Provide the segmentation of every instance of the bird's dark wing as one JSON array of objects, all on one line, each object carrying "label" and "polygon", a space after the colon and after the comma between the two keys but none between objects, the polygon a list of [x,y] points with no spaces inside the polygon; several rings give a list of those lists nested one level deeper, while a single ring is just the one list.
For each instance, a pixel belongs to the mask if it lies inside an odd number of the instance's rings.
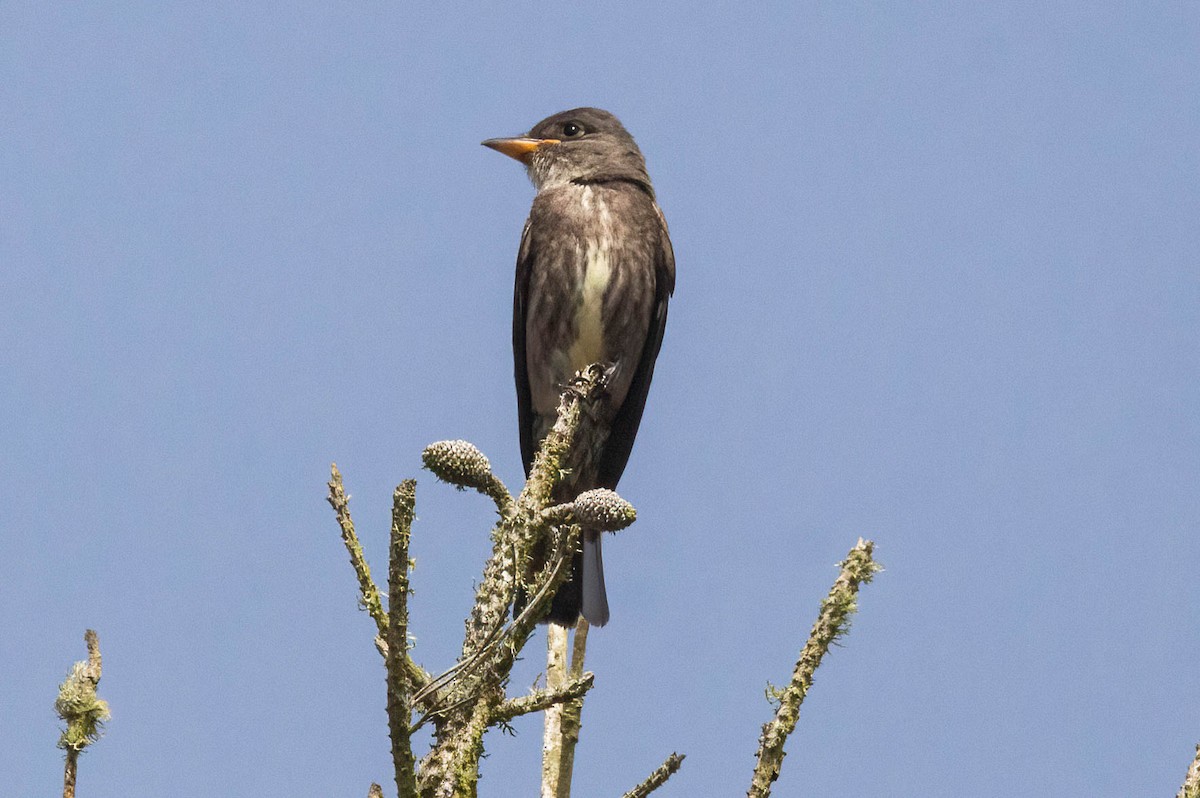
[{"label": "bird's dark wing", "polygon": [[601,460],[597,477],[598,486],[612,489],[616,487],[628,461],[644,409],[656,359],[661,347],[667,317],[668,305],[675,286],[675,261],[666,223],[661,211],[655,203],[654,207],[658,221],[659,245],[655,248],[654,281],[655,297],[645,343],[627,395],[612,423],[609,436]]},{"label": "bird's dark wing", "polygon": [[531,391],[526,358],[526,323],[528,303],[527,298],[533,251],[530,221],[526,221],[522,235],[516,267],[513,316],[513,340],[514,368],[521,453],[526,476],[529,474],[538,445],[534,432],[535,420],[532,404]]}]

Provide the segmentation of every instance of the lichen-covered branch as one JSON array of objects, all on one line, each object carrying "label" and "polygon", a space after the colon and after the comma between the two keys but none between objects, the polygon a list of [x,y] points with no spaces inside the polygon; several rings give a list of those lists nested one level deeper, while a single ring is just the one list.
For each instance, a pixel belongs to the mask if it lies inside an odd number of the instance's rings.
[{"label": "lichen-covered branch", "polygon": [[415,509],[415,481],[410,479],[401,483],[394,491],[389,551],[389,603],[387,637],[388,652],[386,660],[387,682],[387,709],[396,784],[399,798],[417,798],[415,759],[411,746],[412,686],[404,663],[408,660],[408,624],[407,597],[409,589],[409,546]]},{"label": "lichen-covered branch", "polygon": [[361,604],[375,622],[379,636],[386,640],[388,620],[383,608],[379,591],[371,576],[370,569],[355,530],[348,504],[349,498],[344,490],[342,477],[335,464],[331,464],[328,501],[335,511],[343,541],[348,551],[352,565],[358,578]]},{"label": "lichen-covered branch", "polygon": [[[359,580],[360,594],[360,605],[366,609],[378,628],[374,643],[386,662],[388,656],[388,617],[383,608],[380,594],[373,580],[354,526],[348,504],[349,497],[344,490],[342,476],[334,463],[331,468],[328,502],[334,508],[351,563]],[[408,656],[406,651],[401,664],[414,691],[426,686],[431,680],[431,676]]]},{"label": "lichen-covered branch", "polygon": [[108,703],[97,697],[97,689],[102,670],[102,662],[97,635],[94,630],[87,629],[84,636],[88,654],[88,660],[76,662],[60,687],[55,704],[55,711],[66,724],[58,742],[58,747],[66,751],[63,798],[74,798],[76,786],[78,756],[85,748],[98,740],[103,732],[103,725],[110,717]]},{"label": "lichen-covered branch", "polygon": [[[572,526],[552,524],[542,518],[543,511],[550,505],[552,489],[561,477],[561,466],[578,432],[583,408],[595,403],[604,389],[603,369],[592,367],[581,372],[562,395],[556,423],[543,441],[523,490],[515,502],[513,512],[502,520],[493,531],[493,552],[486,565],[466,627],[459,665],[453,670],[454,680],[463,681],[470,671],[491,670],[493,675],[511,668],[512,661],[551,601],[555,590],[567,576],[567,570],[556,566],[574,548],[579,531]],[[535,542],[548,540],[553,555],[532,585],[526,585],[532,600],[507,629],[504,624],[526,561]]]},{"label": "lichen-covered branch", "polygon": [[872,560],[873,542],[860,539],[841,566],[841,572],[821,606],[819,616],[798,659],[789,685],[776,694],[779,706],[774,718],[764,725],[748,798],[766,798],[770,793],[771,786],[778,777],[785,753],[784,746],[788,737],[797,724],[800,706],[813,682],[814,673],[831,645],[848,631],[851,619],[857,608],[856,599],[860,585],[869,583],[880,567]]},{"label": "lichen-covered branch", "polygon": [[659,768],[654,771],[646,780],[631,790],[624,794],[623,798],[644,798],[667,781],[669,777],[679,770],[685,756],[677,753],[672,753]]},{"label": "lichen-covered branch", "polygon": [[488,644],[506,616],[514,594],[525,557],[535,539],[546,534],[548,524],[541,519],[541,514],[551,503],[551,491],[561,477],[562,465],[579,429],[583,404],[598,398],[603,386],[603,371],[597,368],[583,371],[562,395],[556,422],[539,449],[525,485],[515,503],[514,512],[503,520],[494,533],[496,546],[476,595],[476,603],[468,620],[461,659],[465,660]]},{"label": "lichen-covered branch", "polygon": [[527,695],[507,700],[497,707],[493,720],[496,724],[509,722],[515,718],[523,715],[546,710],[550,707],[583,697],[594,686],[594,673],[583,673],[580,678],[573,679],[557,690],[546,689],[533,691]]},{"label": "lichen-covered branch", "polygon": [[1182,786],[1176,798],[1200,798],[1200,743],[1196,747],[1196,755],[1190,766]]},{"label": "lichen-covered branch", "polygon": [[419,795],[423,798],[476,798],[479,775],[479,763],[483,753],[482,740],[485,732],[493,723],[497,708],[503,699],[502,689],[498,685],[485,690],[456,705],[437,729],[434,747],[422,761],[418,777]]},{"label": "lichen-covered branch", "polygon": [[[453,668],[433,679],[409,658],[407,633],[408,551],[415,493],[411,480],[398,487],[394,499],[388,587],[389,601],[386,615],[357,537],[339,471],[333,466],[329,497],[359,582],[361,602],[377,625],[376,644],[387,663],[389,728],[400,798],[472,798],[476,792],[485,731],[520,714],[563,705],[574,707],[574,735],[578,735],[579,702],[594,678],[581,670],[586,628],[578,637],[570,681],[508,701],[504,690],[517,657],[569,573],[572,553],[578,548],[581,523],[602,531],[626,528],[637,517],[632,507],[611,491],[592,491],[550,513],[554,488],[567,470],[567,457],[605,389],[605,370],[593,366],[579,373],[561,397],[557,421],[541,445],[523,490],[515,500],[494,473],[483,453],[466,441],[445,441],[426,447],[423,462],[437,477],[461,488],[472,488],[491,497],[501,518],[492,532],[493,546],[466,623],[461,656]],[[432,718],[435,738],[429,752],[416,764],[411,749],[413,731]],[[525,596],[523,609],[509,621],[509,611],[519,588]],[[414,724],[414,709],[424,713]]]},{"label": "lichen-covered branch", "polygon": [[[604,374],[601,368],[589,368],[579,374],[562,396],[557,421],[540,448],[522,492],[493,531],[493,549],[476,592],[476,601],[466,622],[461,656],[455,668],[432,683],[441,692],[433,747],[420,764],[418,780],[421,798],[470,798],[476,794],[483,733],[503,715],[504,687],[517,657],[568,571],[563,565],[578,542],[578,526],[552,523],[541,516],[551,502],[553,489],[562,475],[563,463],[579,431],[583,414],[604,392]],[[486,484],[486,459],[462,446],[456,446],[457,464],[441,458],[440,475],[468,488]],[[508,611],[536,543],[545,543],[550,556],[529,585],[522,585],[530,598],[523,611],[506,626]]]},{"label": "lichen-covered branch", "polygon": [[[415,501],[415,482],[408,480],[395,489],[389,554],[388,609],[386,615],[357,538],[339,471],[333,466],[329,497],[359,581],[361,602],[375,621],[379,633],[376,640],[387,664],[388,713],[397,788],[400,798],[476,798],[484,736],[488,729],[530,712],[547,711],[542,794],[545,798],[569,798],[574,752],[581,724],[582,698],[593,684],[593,675],[583,671],[588,625],[580,620],[568,662],[568,629],[550,624],[547,689],[509,700],[504,691],[517,657],[568,574],[571,555],[578,549],[580,530],[617,531],[636,519],[635,509],[610,490],[587,491],[568,503],[554,504],[555,487],[567,471],[571,449],[586,429],[605,387],[604,370],[593,366],[579,373],[562,396],[555,425],[543,440],[523,490],[515,500],[494,473],[482,452],[463,440],[433,444],[424,452],[425,465],[440,478],[461,488],[472,488],[492,498],[501,518],[492,531],[493,547],[466,623],[461,655],[455,666],[435,679],[414,664],[408,653],[409,546]],[[873,543],[860,540],[847,558],[794,669],[790,685],[776,694],[780,708],[763,729],[749,798],[766,798],[779,773],[786,740],[796,726],[800,707],[825,652],[848,629],[860,585],[869,581],[878,569],[872,558]],[[684,757],[673,753],[647,780],[626,794],[626,798],[646,797],[678,770]],[[435,735],[429,752],[417,764],[411,748],[413,731],[432,717]],[[508,616],[519,589],[524,597],[521,611]],[[425,714],[414,724],[414,709]],[[1200,798],[1187,791],[1184,798]]]}]

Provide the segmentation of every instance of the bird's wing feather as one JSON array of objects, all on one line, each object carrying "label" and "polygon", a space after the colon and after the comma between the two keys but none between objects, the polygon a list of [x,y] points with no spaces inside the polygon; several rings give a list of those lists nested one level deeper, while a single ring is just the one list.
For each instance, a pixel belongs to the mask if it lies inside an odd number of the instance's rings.
[{"label": "bird's wing feather", "polygon": [[597,483],[600,487],[615,488],[623,472],[630,455],[643,412],[656,361],[663,338],[669,301],[675,286],[675,261],[666,223],[661,211],[655,203],[659,226],[659,245],[655,251],[655,299],[652,307],[650,323],[643,349],[627,395],[611,426],[609,437],[599,467]]},{"label": "bird's wing feather", "polygon": [[523,231],[517,260],[514,292],[513,337],[514,366],[521,453],[526,477],[531,469],[538,444],[534,431],[535,423],[526,355],[526,329],[528,289],[531,266],[534,255],[533,251],[530,220],[527,220]]}]

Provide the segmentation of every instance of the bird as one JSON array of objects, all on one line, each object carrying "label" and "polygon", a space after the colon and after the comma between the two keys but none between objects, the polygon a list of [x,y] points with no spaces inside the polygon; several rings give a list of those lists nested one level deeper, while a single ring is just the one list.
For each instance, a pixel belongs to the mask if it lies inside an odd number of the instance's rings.
[{"label": "bird", "polygon": [[[516,265],[513,311],[513,352],[521,453],[527,478],[539,445],[554,424],[561,391],[579,370],[596,363],[604,367],[606,389],[592,428],[552,499],[565,503],[587,489],[616,487],[627,464],[643,414],[675,284],[675,258],[666,223],[639,147],[615,115],[598,108],[582,107],[551,115],[522,136],[488,139],[481,144],[523,163],[537,192],[522,233]],[[593,626],[605,626],[610,616],[604,578],[600,531],[583,529],[581,549],[573,557],[572,574],[555,595],[545,621],[571,626],[582,616]],[[519,595],[513,613],[519,612],[523,599]]]}]

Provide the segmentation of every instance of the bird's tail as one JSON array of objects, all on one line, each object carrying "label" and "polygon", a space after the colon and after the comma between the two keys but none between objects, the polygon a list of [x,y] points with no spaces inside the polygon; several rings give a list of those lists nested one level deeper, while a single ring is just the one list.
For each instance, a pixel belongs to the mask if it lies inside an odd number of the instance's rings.
[{"label": "bird's tail", "polygon": [[[603,626],[609,621],[609,610],[604,579],[600,532],[584,530],[582,549],[574,554],[570,578],[563,583],[554,597],[544,622],[553,622],[567,626],[575,626],[581,614],[592,626]],[[514,603],[514,614],[519,614],[523,609],[528,597],[520,590]]]},{"label": "bird's tail", "polygon": [[584,531],[581,575],[582,587],[582,615],[592,626],[603,626],[609,621],[609,611],[604,578],[601,541],[602,533],[598,532]]}]

